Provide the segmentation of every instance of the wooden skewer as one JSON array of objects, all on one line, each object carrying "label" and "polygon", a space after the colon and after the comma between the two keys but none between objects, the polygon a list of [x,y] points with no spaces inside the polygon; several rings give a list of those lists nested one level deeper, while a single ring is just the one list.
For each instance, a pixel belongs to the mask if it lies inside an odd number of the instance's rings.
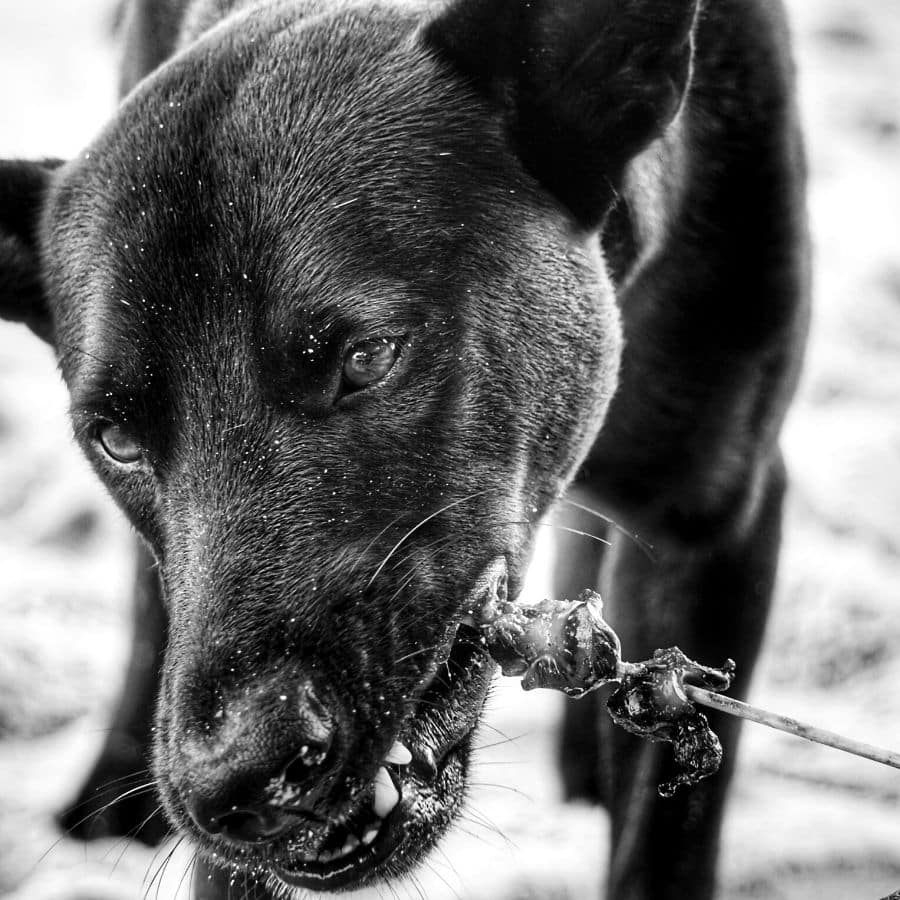
[{"label": "wooden skewer", "polygon": [[690,685],[684,685],[684,691],[693,702],[779,730],[818,743],[828,746],[896,768],[900,770],[900,753],[878,747],[765,710],[737,700]]}]

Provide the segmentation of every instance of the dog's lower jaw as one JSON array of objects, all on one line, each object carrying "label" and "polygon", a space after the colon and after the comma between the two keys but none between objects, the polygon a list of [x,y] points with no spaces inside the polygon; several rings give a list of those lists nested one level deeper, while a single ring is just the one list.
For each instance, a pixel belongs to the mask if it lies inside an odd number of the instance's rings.
[{"label": "dog's lower jaw", "polygon": [[[304,891],[343,892],[402,876],[421,863],[447,830],[465,801],[467,776],[473,737],[477,726],[472,726],[439,760],[433,773],[425,766],[411,765],[393,773],[401,795],[400,802],[380,824],[376,835],[361,839],[354,837],[355,846],[340,854],[322,851],[317,854],[299,850],[292,854],[290,837],[278,853],[257,854],[241,850],[231,856],[218,851],[200,851],[217,866],[231,867],[237,876],[244,872],[267,884],[275,895]],[[343,835],[346,829],[340,825],[326,838],[326,844],[334,843],[334,833]],[[486,686],[478,702],[480,712],[487,694]],[[303,847],[302,836],[298,846]]]},{"label": "dog's lower jaw", "polygon": [[394,769],[394,779],[401,796],[400,802],[380,826],[377,836],[368,845],[362,842],[348,854],[324,863],[316,861],[295,866],[289,862],[271,866],[274,883],[307,890],[338,891],[354,889],[376,882],[402,876],[421,862],[447,830],[465,800],[467,776],[473,738],[484,707],[495,668],[482,649],[460,635],[454,644],[448,661],[442,665],[445,675],[437,675],[423,695],[413,715],[401,731],[401,741],[410,747],[413,757],[411,764]]},{"label": "dog's lower jaw", "polygon": [[371,844],[360,843],[354,850],[338,859],[326,862],[313,861],[299,866],[288,862],[271,865],[269,881],[272,887],[337,892],[360,888],[370,884],[402,876],[421,862],[443,835],[464,802],[466,778],[471,745],[471,732],[445,756],[434,779],[428,783],[411,772],[401,779],[402,801],[383,823]]}]

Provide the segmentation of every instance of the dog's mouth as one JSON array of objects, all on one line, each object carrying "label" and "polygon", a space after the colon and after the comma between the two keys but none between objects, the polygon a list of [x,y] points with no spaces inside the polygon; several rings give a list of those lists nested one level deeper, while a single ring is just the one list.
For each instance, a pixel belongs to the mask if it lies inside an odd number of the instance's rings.
[{"label": "dog's mouth", "polygon": [[[494,669],[473,628],[464,623],[459,625],[448,652],[422,693],[373,782],[362,791],[350,814],[340,821],[320,825],[317,838],[311,843],[308,835],[290,839],[268,864],[270,874],[282,886],[323,891],[349,890],[377,880],[399,876],[419,862],[444,833],[463,803],[473,734],[480,719]],[[496,563],[483,575],[472,595],[476,606],[505,588],[505,564]]]}]

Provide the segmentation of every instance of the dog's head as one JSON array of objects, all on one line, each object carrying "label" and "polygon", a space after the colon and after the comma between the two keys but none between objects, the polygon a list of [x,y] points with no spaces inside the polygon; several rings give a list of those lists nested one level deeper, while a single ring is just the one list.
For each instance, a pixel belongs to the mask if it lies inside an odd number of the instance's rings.
[{"label": "dog's head", "polygon": [[536,524],[573,475],[601,423],[615,385],[621,339],[612,289],[597,238],[631,159],[661,133],[678,109],[688,76],[694,2],[613,4],[546,0],[461,0],[432,18],[379,6],[256,9],[218,24],[137,87],[93,146],[70,163],[8,163],[0,167],[0,310],[54,343],[69,390],[75,433],[98,473],[157,556],[171,624],[157,721],[156,772],[169,816],[211,852],[295,886],[336,889],[405,871],[439,837],[462,801],[470,743],[492,672],[480,650],[456,632],[462,615],[490,592],[518,592]]}]

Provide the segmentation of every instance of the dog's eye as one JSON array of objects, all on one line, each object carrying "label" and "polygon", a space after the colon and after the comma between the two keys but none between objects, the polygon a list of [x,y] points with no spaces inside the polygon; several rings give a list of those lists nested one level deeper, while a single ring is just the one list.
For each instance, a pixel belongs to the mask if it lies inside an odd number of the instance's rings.
[{"label": "dog's eye", "polygon": [[345,357],[343,367],[343,378],[350,389],[362,388],[384,378],[392,368],[398,356],[398,344],[393,338],[378,338],[358,342],[350,347]]},{"label": "dog's eye", "polygon": [[104,451],[113,459],[124,464],[130,464],[140,461],[143,456],[143,450],[132,435],[119,426],[111,422],[102,425],[97,431],[97,438]]}]

